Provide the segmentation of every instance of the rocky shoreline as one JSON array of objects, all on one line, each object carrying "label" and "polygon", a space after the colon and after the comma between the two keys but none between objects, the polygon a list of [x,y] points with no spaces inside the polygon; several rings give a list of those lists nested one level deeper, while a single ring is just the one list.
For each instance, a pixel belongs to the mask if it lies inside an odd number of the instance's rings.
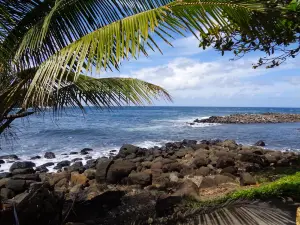
[{"label": "rocky shoreline", "polygon": [[[168,143],[164,146],[146,149],[131,145],[123,145],[119,152],[111,152],[110,157],[103,157],[96,159],[89,159],[85,165],[81,161],[80,157],[72,162],[65,160],[54,165],[58,172],[49,173],[47,169],[51,163],[37,167],[30,161],[19,161],[17,156],[13,155],[0,157],[0,162],[14,161],[9,172],[0,173],[0,195],[1,199],[0,212],[0,224],[7,225],[15,224],[16,214],[21,225],[54,225],[61,224],[76,225],[117,224],[168,224],[176,224],[173,222],[179,220],[184,224],[189,224],[189,217],[179,214],[187,210],[184,199],[188,198],[198,202],[214,199],[240,189],[258,185],[258,181],[254,174],[263,171],[271,171],[281,168],[291,168],[300,169],[300,155],[295,152],[283,152],[265,149],[257,146],[242,146],[231,140],[212,140],[206,141],[184,140],[180,142]],[[87,158],[92,149],[84,149],[79,154]],[[55,157],[54,153],[48,153],[43,156],[50,158]],[[264,142],[260,141],[256,145],[264,146]]]},{"label": "rocky shoreline", "polygon": [[300,114],[293,114],[273,113],[264,113],[260,114],[236,114],[225,116],[212,116],[206,119],[197,119],[192,123],[190,123],[190,125],[194,125],[196,123],[208,123],[229,124],[248,124],[261,123],[265,124],[270,123],[289,123],[300,122]]}]

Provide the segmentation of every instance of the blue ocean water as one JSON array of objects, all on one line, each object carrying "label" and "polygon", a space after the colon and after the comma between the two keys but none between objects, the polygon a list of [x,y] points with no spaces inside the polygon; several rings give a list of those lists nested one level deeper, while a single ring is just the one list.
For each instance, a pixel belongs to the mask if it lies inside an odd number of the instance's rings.
[{"label": "blue ocean water", "polygon": [[233,139],[242,144],[252,144],[259,140],[263,140],[267,143],[267,147],[281,150],[288,149],[296,150],[300,148],[300,123],[268,124],[232,125],[208,124],[199,124],[192,126],[186,124],[198,118],[208,117],[214,115],[227,115],[237,113],[258,113],[269,112],[292,113],[300,113],[300,108],[244,108],[222,107],[125,107],[107,111],[96,110],[92,108],[87,110],[89,112],[84,115],[78,110],[67,110],[58,117],[53,117],[52,112],[46,113],[42,115],[34,115],[27,119],[16,121],[12,124],[18,138],[12,142],[1,141],[1,150],[0,155],[5,154],[14,154],[30,156],[40,154],[46,151],[51,151],[59,153],[79,150],[88,147],[93,148],[95,153],[100,155],[108,152],[108,150],[117,149],[124,143],[134,144],[143,147],[150,147],[156,145],[160,145],[169,141],[177,141],[185,139],[193,139],[197,140],[218,138],[221,139]]}]

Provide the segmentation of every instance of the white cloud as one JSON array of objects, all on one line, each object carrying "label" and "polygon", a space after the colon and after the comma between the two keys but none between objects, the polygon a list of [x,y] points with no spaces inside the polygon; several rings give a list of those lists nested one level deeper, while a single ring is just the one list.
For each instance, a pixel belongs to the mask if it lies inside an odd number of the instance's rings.
[{"label": "white cloud", "polygon": [[286,70],[288,69],[295,68],[295,64],[291,62],[276,69],[268,70],[264,68],[252,69],[252,64],[258,59],[242,59],[235,61],[230,61],[227,59],[209,62],[203,62],[183,57],[181,57],[159,66],[140,69],[121,76],[133,77],[157,84],[165,88],[177,99],[185,99],[200,98],[213,99],[217,98],[221,99],[226,98],[237,98],[261,96],[269,95],[276,96],[280,96],[293,90],[299,89],[300,85],[291,84],[291,82],[280,80],[276,81],[270,80],[266,81],[262,80],[258,82],[256,79],[261,79],[266,73]]}]

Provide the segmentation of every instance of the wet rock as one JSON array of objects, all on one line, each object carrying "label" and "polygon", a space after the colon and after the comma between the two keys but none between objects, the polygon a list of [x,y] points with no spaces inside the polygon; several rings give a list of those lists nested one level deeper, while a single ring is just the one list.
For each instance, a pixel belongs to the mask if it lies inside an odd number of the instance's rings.
[{"label": "wet rock", "polygon": [[127,144],[126,144],[122,146],[119,151],[117,155],[118,158],[124,158],[129,155],[131,154],[135,154],[138,151],[139,147],[133,145]]},{"label": "wet rock", "polygon": [[25,180],[16,180],[10,179],[6,184],[6,188],[7,188],[15,192],[15,193],[19,193],[25,191],[26,189],[26,184]]},{"label": "wet rock", "polygon": [[82,158],[75,158],[71,160],[71,162],[75,162],[83,160]]},{"label": "wet rock", "polygon": [[110,167],[114,162],[115,161],[108,159],[104,159],[106,160],[102,160],[98,161],[96,168],[96,181],[99,183],[105,183],[107,178],[107,174],[108,170]]},{"label": "wet rock", "polygon": [[203,166],[201,167],[195,171],[195,175],[200,176],[208,176],[210,174],[211,170],[209,167]]},{"label": "wet rock", "polygon": [[10,172],[11,172],[17,169],[26,169],[30,168],[35,167],[35,164],[32,162],[28,161],[25,161],[21,162],[14,162],[10,168]]},{"label": "wet rock", "polygon": [[30,160],[42,159],[41,158],[41,156],[33,156],[35,157],[31,157]]},{"label": "wet rock", "polygon": [[249,173],[242,173],[240,176],[240,184],[241,186],[256,185],[256,182],[253,176]]},{"label": "wet rock", "polygon": [[73,155],[80,154],[77,152],[71,152],[68,154]]},{"label": "wet rock", "polygon": [[192,140],[184,139],[182,142],[183,145],[189,147],[191,147],[197,144],[197,141],[196,140]]},{"label": "wet rock", "polygon": [[94,150],[90,148],[85,148],[80,151],[81,155],[87,155],[88,154],[92,151]]},{"label": "wet rock", "polygon": [[133,172],[129,174],[128,179],[128,183],[130,184],[134,184],[143,186],[147,186],[151,184],[152,182],[152,178],[151,174],[147,173],[140,172],[138,173],[133,173]]},{"label": "wet rock", "polygon": [[45,173],[49,171],[47,168],[47,167],[42,166],[38,166],[37,168],[36,166],[36,171],[40,173]]},{"label": "wet rock", "polygon": [[262,147],[266,146],[265,142],[261,140],[257,142],[253,145]]},{"label": "wet rock", "polygon": [[3,155],[5,156],[0,156],[0,159],[3,160],[3,159],[10,160],[19,160],[19,157],[16,155]]},{"label": "wet rock", "polygon": [[49,159],[51,159],[56,158],[55,154],[52,152],[47,152],[44,154],[44,158]]},{"label": "wet rock", "polygon": [[12,199],[15,195],[14,191],[10,189],[6,188],[2,188],[0,192],[0,197],[4,199],[2,200],[5,200]]},{"label": "wet rock", "polygon": [[[98,161],[94,159],[91,159],[87,161],[85,166],[83,166],[87,169],[92,168],[96,168],[97,163]],[[107,160],[106,158],[105,160]]]},{"label": "wet rock", "polygon": [[92,159],[92,156],[86,156],[85,159],[87,160]]},{"label": "wet rock", "polygon": [[49,167],[55,165],[53,162],[49,162],[44,164],[40,165],[43,167]]},{"label": "wet rock", "polygon": [[61,168],[69,166],[71,162],[67,160],[63,160],[65,161],[62,161],[58,163],[57,164],[54,168],[55,169],[63,169]]},{"label": "wet rock", "polygon": [[72,164],[72,165],[68,167],[68,171],[70,172],[74,172],[76,171],[80,173],[83,173],[85,169],[83,166],[82,162],[80,161],[78,161]]},{"label": "wet rock", "polygon": [[119,183],[123,180],[122,179],[127,177],[131,172],[131,171],[136,169],[136,165],[133,163],[129,161],[121,160],[123,161],[115,161],[109,168],[107,174],[107,182],[110,183],[114,184]]},{"label": "wet rock", "polygon": [[4,164],[5,162],[5,161],[1,159],[0,162],[0,164]]}]

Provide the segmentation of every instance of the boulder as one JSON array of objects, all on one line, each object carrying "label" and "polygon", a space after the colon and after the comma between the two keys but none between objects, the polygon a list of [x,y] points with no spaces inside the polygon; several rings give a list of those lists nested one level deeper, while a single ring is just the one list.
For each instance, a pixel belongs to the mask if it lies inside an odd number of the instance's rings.
[{"label": "boulder", "polygon": [[33,156],[35,157],[31,157],[30,160],[42,159],[41,158],[41,156]]},{"label": "boulder", "polygon": [[208,176],[210,174],[211,170],[211,169],[205,166],[203,166],[201,167],[195,171],[195,175],[200,176]]},{"label": "boulder", "polygon": [[35,164],[32,162],[28,161],[25,161],[21,162],[14,162],[10,168],[9,171],[10,169],[10,173],[11,172],[17,169],[26,169],[30,168],[35,167]]},{"label": "boulder", "polygon": [[80,151],[81,155],[85,155],[90,154],[88,153],[94,150],[90,148],[85,148]]},{"label": "boulder", "polygon": [[196,140],[192,140],[184,139],[182,142],[183,145],[189,147],[191,147],[197,144],[197,141]]},{"label": "boulder", "polygon": [[240,176],[240,185],[243,186],[252,185],[256,185],[256,182],[253,176],[249,173],[242,173]]},{"label": "boulder", "polygon": [[75,162],[83,160],[82,158],[75,158],[71,160],[71,162]]},{"label": "boulder", "polygon": [[[85,169],[96,168],[97,162],[100,162],[102,160],[98,160],[98,161],[94,159],[90,159],[85,163],[87,164],[83,167],[87,168]],[[108,159],[104,159],[104,161],[106,160]]]},{"label": "boulder", "polygon": [[0,164],[5,164],[5,161],[1,159],[0,160]]},{"label": "boulder", "polygon": [[64,179],[69,180],[70,178],[70,173],[68,172],[62,172],[60,173],[55,173],[47,175],[44,179],[41,180],[44,181],[48,181],[50,185],[50,186],[54,186],[56,184],[61,180]]},{"label": "boulder", "polygon": [[96,168],[96,175],[95,173],[96,181],[99,183],[104,183],[106,182],[107,174],[108,170],[110,167],[114,162],[113,160],[107,159],[106,160],[102,160],[98,161]]},{"label": "boulder", "polygon": [[173,163],[168,163],[163,165],[162,169],[164,173],[169,172],[180,172],[182,168],[182,165],[180,163],[176,162],[171,162]]},{"label": "boulder", "polygon": [[0,156],[0,159],[3,160],[3,159],[10,160],[19,160],[19,157],[16,155],[3,155],[5,156]]},{"label": "boulder", "polygon": [[197,185],[193,182],[189,180],[185,180],[181,185],[177,191],[175,191],[175,192],[172,196],[188,197],[192,198],[196,200],[199,200],[199,189]]},{"label": "boulder", "polygon": [[131,172],[128,177],[128,183],[131,184],[135,184],[143,186],[147,186],[151,184],[152,182],[152,178],[151,174],[147,173],[139,172],[140,173],[135,173]]},{"label": "boulder", "polygon": [[199,168],[203,166],[207,166],[209,163],[210,162],[209,159],[208,159],[204,157],[199,157],[195,158],[192,164],[195,168]]},{"label": "boulder", "polygon": [[82,185],[86,185],[88,181],[88,179],[84,174],[80,174],[77,172],[72,172],[71,175],[71,180],[70,178],[71,184],[72,185],[78,185],[78,184]]},{"label": "boulder", "polygon": [[69,155],[74,155],[78,154],[78,152],[70,152]]},{"label": "boulder", "polygon": [[12,171],[12,175],[21,174],[30,174],[35,173],[35,170],[32,168],[26,168],[24,169],[16,169]]},{"label": "boulder", "polygon": [[14,191],[10,189],[6,188],[2,188],[0,192],[0,197],[4,200],[12,199],[15,195]]},{"label": "boulder", "polygon": [[222,146],[227,147],[231,150],[233,150],[237,148],[238,147],[237,143],[233,140],[224,140],[226,141],[222,142]]},{"label": "boulder", "polygon": [[5,187],[7,182],[11,179],[7,178],[2,178],[4,179],[0,179],[0,189]]},{"label": "boulder", "polygon": [[199,187],[200,188],[208,188],[217,186],[217,184],[215,180],[211,177],[207,176],[208,177],[203,177],[203,179]]},{"label": "boulder", "polygon": [[217,185],[219,185],[225,183],[234,183],[235,181],[232,177],[223,175],[215,175],[214,179]]},{"label": "boulder", "polygon": [[233,166],[228,166],[230,167],[226,167],[221,170],[220,174],[225,174],[225,173],[229,174],[236,175],[238,170],[237,169],[237,168]]},{"label": "boulder", "polygon": [[126,144],[122,146],[119,151],[117,155],[118,158],[124,158],[129,155],[131,154],[135,154],[138,151],[139,147],[133,145],[127,144]]},{"label": "boulder", "polygon": [[41,167],[49,167],[55,165],[53,162],[47,162],[49,163],[42,164]]},{"label": "boulder", "polygon": [[109,168],[107,174],[107,179],[106,179],[108,183],[116,184],[121,182],[123,178],[126,178],[132,171],[136,169],[136,165],[133,163],[129,161],[123,160],[119,160],[121,161],[115,161]]},{"label": "boulder", "polygon": [[51,159],[56,158],[55,154],[52,152],[47,152],[44,154],[44,158],[49,159]]},{"label": "boulder", "polygon": [[163,165],[162,161],[158,161],[153,163],[152,164],[150,168],[152,169],[150,170],[158,170],[162,169]]},{"label": "boulder", "polygon": [[18,175],[14,175],[11,179],[18,180],[29,180],[36,181],[40,181],[39,175],[37,174],[16,174]]},{"label": "boulder", "polygon": [[70,162],[71,163],[69,160],[66,160],[62,161],[58,163],[57,164],[54,168],[55,169],[62,169],[64,167],[70,166]]},{"label": "boulder", "polygon": [[261,140],[258,141],[253,145],[262,147],[266,146],[265,142]]},{"label": "boulder", "polygon": [[88,169],[84,171],[84,175],[90,180],[95,179],[96,175],[96,170],[94,169]]},{"label": "boulder", "polygon": [[80,161],[78,161],[72,164],[72,165],[68,167],[68,171],[70,172],[74,172],[76,171],[80,173],[83,173],[85,169],[83,166],[82,162]]},{"label": "boulder", "polygon": [[219,157],[216,164],[216,168],[218,168],[222,169],[230,166],[234,166],[235,164],[235,163],[234,159],[224,156],[220,157]]},{"label": "boulder", "polygon": [[22,192],[26,190],[26,184],[25,180],[16,180],[10,179],[6,184],[6,188],[7,188],[17,193],[18,193]]},{"label": "boulder", "polygon": [[239,159],[240,161],[244,162],[255,163],[260,165],[261,166],[267,166],[268,164],[268,162],[265,156],[261,156],[256,154],[240,154]]}]

